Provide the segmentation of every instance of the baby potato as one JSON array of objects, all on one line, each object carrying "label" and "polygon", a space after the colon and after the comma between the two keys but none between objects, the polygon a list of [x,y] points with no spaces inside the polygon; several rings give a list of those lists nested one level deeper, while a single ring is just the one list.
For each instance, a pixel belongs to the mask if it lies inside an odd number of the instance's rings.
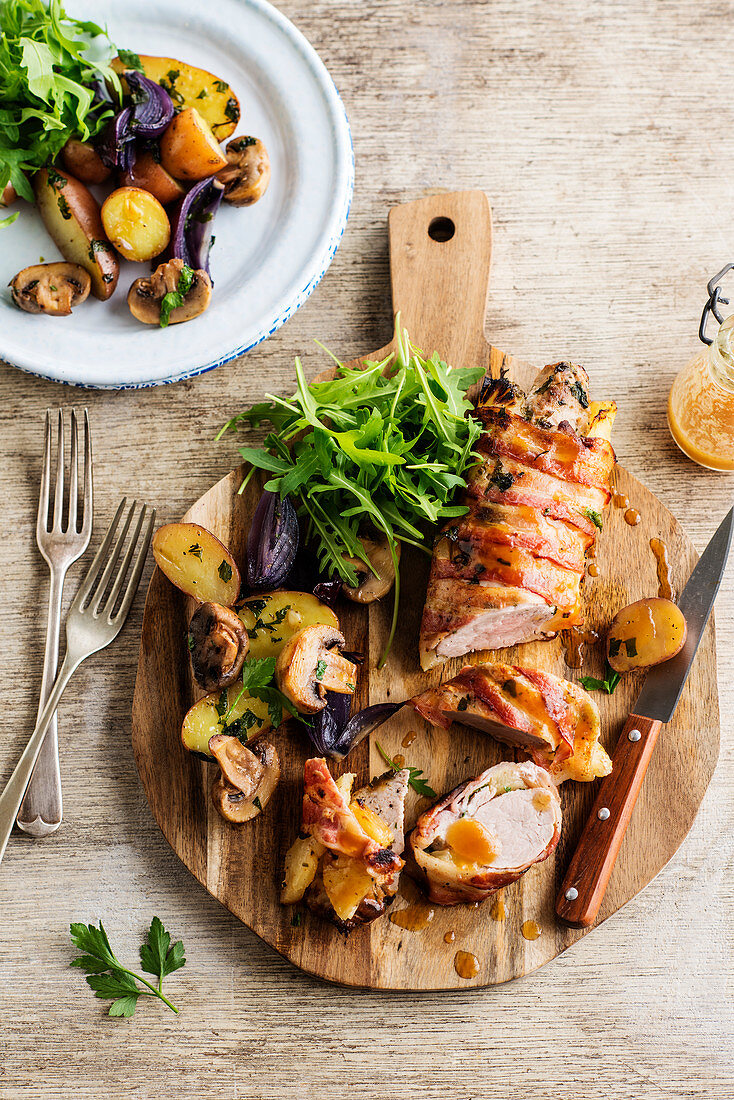
[{"label": "baby potato", "polygon": [[[218,140],[224,141],[234,133],[240,117],[240,108],[238,99],[230,85],[216,75],[187,63],[172,58],[143,55],[138,55],[143,74],[167,90],[177,108],[196,107],[210,125]],[[119,57],[112,60],[112,67],[121,77],[128,66]],[[128,89],[123,76],[123,88]]]},{"label": "baby potato", "polygon": [[637,601],[620,610],[614,618],[608,631],[607,646],[607,655],[610,666],[619,673],[660,664],[676,656],[684,645],[687,629],[685,618],[677,605],[668,599],[653,597]]},{"label": "baby potato", "polygon": [[313,594],[296,591],[278,590],[250,597],[243,601],[238,608],[238,613],[248,631],[250,641],[249,658],[277,657],[294,634],[306,627],[321,624],[338,628],[338,619],[332,610],[320,601]]},{"label": "baby potato", "polygon": [[104,164],[99,155],[91,144],[75,139],[69,139],[61,152],[65,168],[76,178],[86,184],[98,184],[104,182],[111,175],[111,169]]},{"label": "baby potato", "polygon": [[102,221],[106,234],[116,249],[128,260],[144,262],[158,256],[168,246],[171,231],[168,217],[160,202],[149,192],[136,187],[121,187],[114,191],[104,202],[101,213]]},{"label": "baby potato", "polygon": [[208,746],[210,738],[224,732],[223,718],[226,713],[228,725],[238,719],[243,719],[244,731],[251,737],[270,730],[272,726],[267,703],[252,697],[246,692],[242,692],[242,678],[223,690],[210,694],[201,699],[190,708],[183,720],[181,735],[183,745],[187,750],[208,758],[214,758]]},{"label": "baby potato", "polygon": [[205,119],[195,108],[188,108],[175,115],[160,141],[161,160],[164,167],[173,177],[185,180],[199,180],[214,175],[227,165],[228,161]]},{"label": "baby potato", "polygon": [[181,186],[163,167],[149,151],[137,158],[129,172],[123,174],[120,178],[121,186],[136,187],[149,192],[164,206],[172,202],[180,200],[184,196],[185,192]]},{"label": "baby potato", "polygon": [[210,531],[199,525],[191,523],[173,523],[159,528],[152,541],[153,554],[157,565],[173,584],[187,595],[201,602],[217,603],[226,607],[234,606],[240,587],[240,573],[232,556],[226,548]]},{"label": "baby potato", "polygon": [[109,300],[117,285],[119,274],[119,260],[105,234],[98,202],[84,184],[53,166],[38,171],[33,178],[33,188],[39,212],[47,230],[66,260],[84,267],[91,277],[93,294],[100,300]]}]

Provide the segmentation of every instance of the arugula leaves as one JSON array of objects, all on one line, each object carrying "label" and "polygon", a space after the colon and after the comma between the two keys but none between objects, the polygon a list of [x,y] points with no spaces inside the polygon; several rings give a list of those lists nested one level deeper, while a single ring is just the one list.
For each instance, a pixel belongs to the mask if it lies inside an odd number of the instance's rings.
[{"label": "arugula leaves", "polygon": [[254,467],[272,475],[265,485],[268,490],[297,497],[308,540],[315,548],[323,575],[340,577],[348,586],[358,586],[356,571],[343,557],[357,558],[372,569],[357,535],[366,522],[387,536],[396,576],[392,627],[380,665],[384,663],[396,629],[399,594],[398,542],[405,542],[431,553],[425,539],[426,529],[445,519],[465,514],[466,508],[450,504],[456,490],[466,485],[464,474],[475,459],[473,447],[482,429],[471,413],[467,392],[485,373],[481,368],[452,369],[435,353],[428,359],[413,345],[396,317],[397,353],[380,362],[365,361],[363,369],[350,369],[334,357],[337,371],[333,380],[307,383],[300,360],[295,361],[296,391],[289,399],[273,395],[232,418],[218,435],[270,421],[273,430],[266,434],[262,447],[241,446],[240,455]]},{"label": "arugula leaves", "polygon": [[[436,798],[436,793],[430,786],[426,780],[422,778],[423,774],[422,770],[405,765],[403,766],[408,768],[409,774],[408,784],[417,793],[423,797],[428,798]],[[375,742],[376,747],[383,759],[395,773],[403,769],[394,760],[390,758],[379,742]]]},{"label": "arugula leaves", "polygon": [[171,945],[171,938],[159,918],[155,915],[148,930],[146,942],[139,948],[142,970],[157,977],[157,985],[151,984],[147,979],[123,966],[113,952],[101,920],[98,927],[74,922],[70,926],[70,935],[73,945],[84,953],[72,960],[71,965],[86,971],[86,980],[96,997],[103,999],[114,999],[108,1014],[114,1017],[128,1017],[133,1016],[140,996],[158,997],[175,1013],[179,1011],[162,992],[163,979],[186,964],[182,941],[177,941]]},{"label": "arugula leaves", "polygon": [[584,690],[599,690],[611,695],[620,681],[620,674],[611,668],[607,662],[605,670],[605,679],[602,680],[591,676],[581,677],[580,682]]},{"label": "arugula leaves", "polygon": [[[76,20],[67,16],[59,0],[0,0],[0,194],[9,181],[22,198],[34,201],[29,176],[53,160],[72,136],[86,140],[98,133],[114,112],[113,96],[121,103],[120,79],[107,62],[115,50],[105,30],[94,22]],[[91,59],[90,40],[107,38],[103,60]]]}]

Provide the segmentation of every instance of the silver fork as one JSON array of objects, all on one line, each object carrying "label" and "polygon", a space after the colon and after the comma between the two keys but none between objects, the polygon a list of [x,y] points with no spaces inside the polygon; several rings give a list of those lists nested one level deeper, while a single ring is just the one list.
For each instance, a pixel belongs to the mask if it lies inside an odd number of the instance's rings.
[{"label": "silver fork", "polygon": [[[13,825],[41,748],[44,736],[61,697],[72,676],[83,660],[109,645],[118,635],[127,617],[140,581],[154,526],[156,511],[143,503],[122,562],[118,565],[133,518],[137,502],[133,500],[119,534],[115,540],[116,531],[127,502],[123,499],[99,549],[96,554],[69,610],[66,623],[66,651],[61,668],[39,717],[34,731],[0,798],[0,861],[4,854]],[[141,537],[146,512],[149,517]]]},{"label": "silver fork", "polygon": [[[49,566],[50,584],[46,641],[38,714],[39,718],[49,694],[57,670],[63,587],[67,570],[87,549],[91,537],[93,517],[92,453],[88,413],[84,409],[84,466],[81,526],[78,525],[78,426],[76,409],[71,409],[70,466],[68,516],[65,530],[63,526],[65,447],[63,410],[58,410],[56,478],[53,499],[53,517],[49,528],[49,509],[51,490],[52,412],[46,412],[44,454],[36,532],[38,548]],[[54,712],[45,737],[17,819],[19,828],[36,837],[44,837],[57,830],[62,821],[62,792],[58,749],[57,718]]]}]

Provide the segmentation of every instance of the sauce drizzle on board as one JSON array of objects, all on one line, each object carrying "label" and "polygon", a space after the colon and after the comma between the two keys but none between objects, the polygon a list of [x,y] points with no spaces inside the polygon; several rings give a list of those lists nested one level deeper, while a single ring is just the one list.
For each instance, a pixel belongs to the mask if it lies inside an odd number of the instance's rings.
[{"label": "sauce drizzle on board", "polygon": [[577,669],[583,666],[583,646],[588,645],[593,645],[599,640],[599,636],[593,629],[586,630],[581,627],[572,627],[566,630],[561,631],[561,637],[564,648],[564,659],[567,667]]},{"label": "sauce drizzle on board", "polygon": [[617,508],[623,508],[627,509],[629,506],[629,498],[623,494],[615,491],[612,498],[614,506]]},{"label": "sauce drizzle on board", "polygon": [[637,526],[641,520],[640,512],[632,508],[628,508],[624,516],[625,522],[630,526]]},{"label": "sauce drizzle on board", "polygon": [[416,739],[418,735],[413,731],[409,731],[404,737],[401,742],[401,747],[406,748],[410,747]]},{"label": "sauce drizzle on board", "polygon": [[598,577],[599,573],[598,565],[592,562],[588,567],[587,571],[589,576],[593,578]]},{"label": "sauce drizzle on board", "polygon": [[465,951],[458,951],[455,956],[454,963],[455,969],[459,976],[466,979],[470,979],[474,977],[478,974],[480,966],[478,957],[472,953]]},{"label": "sauce drizzle on board", "polygon": [[521,927],[521,931],[523,936],[526,940],[533,941],[539,938],[541,934],[541,929],[535,920],[526,920]]},{"label": "sauce drizzle on board", "polygon": [[444,935],[444,942],[448,944],[455,942],[456,934],[454,930],[448,930]]},{"label": "sauce drizzle on board", "polygon": [[426,928],[433,919],[436,911],[431,906],[418,902],[403,909],[390,913],[389,918],[390,922],[399,927],[409,931],[420,931]]},{"label": "sauce drizzle on board", "polygon": [[658,538],[652,538],[650,541],[650,547],[656,559],[658,582],[659,586],[658,591],[658,595],[663,598],[671,600],[675,602],[676,596],[670,578],[670,565],[668,557],[666,545]]},{"label": "sauce drizzle on board", "polygon": [[504,921],[506,918],[506,910],[503,898],[499,896],[493,903],[490,912],[491,918],[496,921]]}]

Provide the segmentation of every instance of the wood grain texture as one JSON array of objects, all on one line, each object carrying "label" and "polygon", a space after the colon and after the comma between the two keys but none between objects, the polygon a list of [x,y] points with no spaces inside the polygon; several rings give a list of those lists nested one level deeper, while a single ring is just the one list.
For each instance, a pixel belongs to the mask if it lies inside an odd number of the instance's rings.
[{"label": "wood grain texture", "polygon": [[[122,494],[132,491],[159,505],[161,522],[176,519],[238,461],[233,437],[213,443],[222,422],[248,403],[292,388],[294,354],[314,373],[327,361],[312,341],[319,338],[345,358],[386,343],[392,330],[384,210],[437,189],[481,188],[493,206],[493,270],[485,331],[493,343],[537,364],[568,356],[586,365],[599,392],[613,393],[620,406],[614,441],[620,462],[668,507],[700,553],[731,503],[733,478],[697,468],[676,450],[665,424],[665,399],[675,373],[697,348],[696,333],[706,280],[734,255],[734,226],[727,215],[734,133],[711,104],[734,100],[732,4],[701,0],[618,1],[603,5],[506,0],[279,0],[278,5],[314,43],[332,72],[351,119],[358,179],[347,232],[332,267],[308,303],[273,337],[246,357],[189,383],[134,394],[72,391],[0,367],[0,485],[6,518],[3,540],[4,672],[0,774],[7,779],[34,722],[40,680],[47,581],[33,538],[46,407],[87,403],[94,433],[97,533],[107,524]],[[65,823],[48,842],[12,836],[0,875],[0,1002],[0,1096],[5,1100],[97,1100],[108,1097],[303,1100],[399,1098],[526,1100],[718,1100],[731,1095],[734,1076],[734,885],[730,841],[734,786],[734,576],[730,569],[717,599],[716,620],[722,723],[722,755],[691,832],[672,862],[623,909],[564,955],[524,978],[486,991],[387,995],[339,989],[301,974],[210,897],[172,854],[150,812],[135,767],[130,740],[130,712],[140,636],[142,596],[116,646],[82,668],[59,712]],[[109,1020],[69,964],[68,922],[103,919],[123,957],[132,961],[153,912],[186,941],[188,965],[172,978],[182,1016],[146,1003],[131,1023]],[[80,562],[68,578],[67,607],[85,564]]]}]

